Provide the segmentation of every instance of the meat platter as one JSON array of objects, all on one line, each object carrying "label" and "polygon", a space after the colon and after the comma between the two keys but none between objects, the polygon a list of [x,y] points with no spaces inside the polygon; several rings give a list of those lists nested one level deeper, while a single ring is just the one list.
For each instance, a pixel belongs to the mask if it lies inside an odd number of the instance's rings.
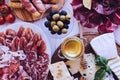
[{"label": "meat platter", "polygon": [[48,15],[50,11],[50,10],[59,11],[63,6],[66,0],[10,0],[8,3],[9,7],[13,8],[13,10],[17,17],[24,21],[28,22],[33,21],[39,20],[40,19]]},{"label": "meat platter", "polygon": [[49,44],[47,39],[45,35],[42,31],[41,29],[34,25],[29,23],[21,22],[23,23],[16,23],[2,29],[0,32],[1,37],[0,38],[0,80],[26,80],[24,79],[31,80],[46,80],[46,79],[48,72],[48,66],[50,62],[51,54],[51,52]]}]

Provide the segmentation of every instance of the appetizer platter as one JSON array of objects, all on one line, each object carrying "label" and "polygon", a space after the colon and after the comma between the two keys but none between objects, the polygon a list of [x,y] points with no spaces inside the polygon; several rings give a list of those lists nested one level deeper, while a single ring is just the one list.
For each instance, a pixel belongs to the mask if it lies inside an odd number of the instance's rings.
[{"label": "appetizer platter", "polygon": [[13,8],[13,10],[17,16],[19,18],[24,21],[28,21],[27,22],[31,21],[35,21],[40,19],[48,15],[50,11],[50,10],[59,11],[63,6],[66,0],[10,0],[9,4],[8,2],[9,7]]},{"label": "appetizer platter", "polygon": [[23,23],[16,23],[9,26],[0,30],[0,65],[0,80],[6,80],[4,79],[11,80],[11,79],[18,80],[20,79],[25,80],[25,79],[32,80],[46,80],[46,79],[48,72],[48,66],[50,63],[51,56],[51,52],[50,48],[49,43],[44,33],[41,29],[34,25],[29,23],[21,22]]},{"label": "appetizer platter", "polygon": [[[70,80],[94,80],[94,79],[96,75],[96,80],[97,80],[98,77],[101,80],[120,80],[118,79],[120,76],[116,74],[120,74],[119,72],[120,68],[119,69],[120,62],[119,64],[120,60],[119,58],[118,58],[111,60],[109,60],[106,66],[109,65],[112,70],[112,76],[109,76],[109,73],[106,72],[104,76],[105,77],[101,77],[98,75],[101,75],[95,72],[99,69],[100,69],[98,65],[94,65],[96,64],[96,60],[100,58],[97,58],[96,56],[95,49],[94,51],[92,47],[91,47],[91,44],[87,44],[87,46],[85,48],[85,52],[84,57],[82,57],[79,59],[74,60],[70,60],[66,58],[62,58],[57,54],[59,53],[63,56],[61,52],[61,45],[57,48],[51,59],[51,61],[50,70],[51,69],[48,76],[48,80],[54,79],[56,80],[60,80],[58,79],[62,80],[62,78],[64,78]],[[87,38],[88,42],[89,43],[90,43],[92,39],[96,38],[96,37],[100,35],[98,33],[94,34],[91,34],[91,35],[87,33],[84,33],[84,36]],[[58,71],[61,70],[63,71],[63,74],[61,71],[61,75],[65,75],[69,77],[69,78],[64,77],[66,76],[59,76],[56,74],[60,72]],[[115,53],[117,48],[114,46],[110,46],[115,50]],[[60,66],[62,65],[62,68],[56,68],[53,66]],[[51,67],[54,67],[54,68],[56,71],[56,73],[54,73],[54,71]],[[66,67],[67,69],[66,73],[64,73],[64,68],[66,71]],[[119,49],[118,48],[118,53],[120,53]],[[110,56],[113,57],[117,57],[113,54],[115,56]],[[120,48],[118,45],[117,47]],[[113,36],[113,35],[114,34],[110,35]],[[114,41],[113,44],[115,44]],[[57,79],[55,78],[56,76],[57,78]],[[98,41],[100,40],[95,40]],[[110,41],[112,42],[111,39]],[[103,53],[99,54],[100,55]],[[101,63],[100,65],[102,65]],[[102,41],[102,38],[101,39]],[[109,40],[108,41],[109,43]],[[93,41],[92,42],[93,44]],[[97,51],[97,48],[96,49]],[[107,51],[107,48],[106,49]],[[118,57],[118,54],[117,55]]]}]

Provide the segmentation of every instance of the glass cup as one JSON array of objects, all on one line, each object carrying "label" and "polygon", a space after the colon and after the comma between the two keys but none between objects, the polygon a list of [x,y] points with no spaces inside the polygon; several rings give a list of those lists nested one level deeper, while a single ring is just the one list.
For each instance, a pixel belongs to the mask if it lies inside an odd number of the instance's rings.
[{"label": "glass cup", "polygon": [[61,52],[64,57],[70,60],[74,60],[81,57],[83,55],[85,48],[83,41],[83,39],[73,36],[71,37],[69,37],[62,42],[61,47]]}]

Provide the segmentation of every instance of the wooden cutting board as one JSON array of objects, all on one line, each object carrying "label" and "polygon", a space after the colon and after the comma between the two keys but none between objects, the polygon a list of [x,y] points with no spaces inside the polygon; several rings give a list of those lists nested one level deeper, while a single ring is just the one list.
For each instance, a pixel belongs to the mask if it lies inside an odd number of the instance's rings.
[{"label": "wooden cutting board", "polygon": [[[36,21],[47,16],[48,15],[50,10],[46,10],[45,13],[44,13],[39,17],[36,18],[31,15],[26,9],[22,8],[13,8],[13,5],[9,5],[9,3],[16,3],[17,2],[10,1],[8,4],[8,6],[12,8],[14,13],[15,13],[18,18],[22,20],[27,22],[31,22]],[[58,0],[56,4],[51,4],[53,5],[57,5],[55,6],[60,5],[57,9],[58,12],[62,7],[63,7],[66,0]],[[51,9],[55,9],[53,8],[55,7],[51,8]],[[19,2],[18,1],[18,3],[19,3]],[[15,5],[16,4],[14,4],[14,5]]]},{"label": "wooden cutting board", "polygon": [[[87,39],[88,43],[86,47],[85,48],[85,53],[91,53],[95,54],[92,48],[89,43],[91,40],[99,35],[98,33],[94,34],[90,34],[86,33],[84,35]],[[60,50],[60,45],[55,51],[52,57],[51,62],[52,63],[59,62],[60,61],[64,61],[65,62],[69,60],[65,59],[58,58],[60,57],[57,55]],[[81,75],[79,72],[73,75],[72,74],[70,74],[76,78],[79,78]],[[53,80],[53,78],[50,72],[49,73],[47,79],[48,80]],[[117,45],[119,56],[120,54],[120,46]],[[116,76],[114,74],[113,72],[113,74],[115,79],[116,80],[118,80]],[[76,35],[76,36],[80,37],[77,35]],[[69,66],[66,67],[69,68]]]}]

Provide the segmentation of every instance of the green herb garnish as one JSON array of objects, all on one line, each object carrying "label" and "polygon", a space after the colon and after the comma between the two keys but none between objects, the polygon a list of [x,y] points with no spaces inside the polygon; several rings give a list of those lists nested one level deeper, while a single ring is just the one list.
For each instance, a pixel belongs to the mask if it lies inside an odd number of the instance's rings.
[{"label": "green herb garnish", "polygon": [[109,74],[112,74],[112,72],[110,68],[107,64],[108,64],[108,60],[105,58],[97,55],[95,58],[95,60],[96,66],[100,67],[100,69],[96,71],[95,76],[95,80],[103,80],[103,79],[106,74],[107,71]]}]

